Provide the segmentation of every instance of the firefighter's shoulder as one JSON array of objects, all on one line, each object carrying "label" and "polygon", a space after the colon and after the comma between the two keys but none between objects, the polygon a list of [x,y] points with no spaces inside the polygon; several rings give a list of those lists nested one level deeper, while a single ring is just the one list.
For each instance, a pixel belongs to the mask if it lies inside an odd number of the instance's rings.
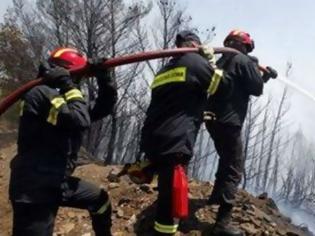
[{"label": "firefighter's shoulder", "polygon": [[191,52],[192,53],[188,53],[184,54],[181,58],[183,62],[184,60],[186,63],[186,60],[189,64],[200,63],[207,63],[207,60],[201,55],[199,53]]},{"label": "firefighter's shoulder", "polygon": [[252,61],[252,59],[248,56],[244,54],[240,53],[238,54],[236,54],[233,58],[233,60],[239,64],[244,64],[251,63]]},{"label": "firefighter's shoulder", "polygon": [[58,92],[57,90],[46,85],[43,84],[41,85],[36,86],[31,89],[24,95],[24,99],[32,99],[37,98],[35,99],[44,98],[50,98],[55,96],[59,93]]}]

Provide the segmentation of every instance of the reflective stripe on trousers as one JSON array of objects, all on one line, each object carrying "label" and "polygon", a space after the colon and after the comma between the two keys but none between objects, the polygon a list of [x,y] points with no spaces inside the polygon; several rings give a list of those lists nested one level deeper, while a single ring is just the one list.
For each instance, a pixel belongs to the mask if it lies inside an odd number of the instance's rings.
[{"label": "reflective stripe on trousers", "polygon": [[178,224],[172,225],[167,225],[161,224],[156,221],[155,221],[154,225],[154,229],[159,232],[162,233],[171,234],[175,234],[177,232]]}]

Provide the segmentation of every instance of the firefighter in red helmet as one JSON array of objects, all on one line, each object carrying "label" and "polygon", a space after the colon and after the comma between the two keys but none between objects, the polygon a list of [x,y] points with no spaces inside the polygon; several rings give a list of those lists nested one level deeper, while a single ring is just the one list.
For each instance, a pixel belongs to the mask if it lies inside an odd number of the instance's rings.
[{"label": "firefighter in red helmet", "polygon": [[244,159],[242,149],[241,131],[247,111],[250,96],[260,96],[263,91],[263,86],[269,79],[277,77],[277,72],[268,66],[265,73],[261,74],[258,69],[258,63],[257,58],[247,55],[254,50],[254,42],[248,33],[238,30],[234,30],[224,39],[224,46],[236,49],[241,52],[238,54],[233,53],[223,55],[216,63],[217,67],[224,70],[232,77],[233,83],[233,88],[229,96],[222,96],[219,94],[215,94],[209,97],[205,117],[206,126],[213,140],[217,152],[220,157],[214,187],[211,195],[208,201],[210,205],[216,204],[220,205],[215,225],[213,231],[213,235],[223,235],[234,236],[243,235],[242,232],[230,225],[232,209],[234,204],[237,187],[241,180],[244,167]]},{"label": "firefighter in red helmet", "polygon": [[81,144],[83,132],[90,126],[91,122],[101,119],[110,113],[116,101],[117,92],[107,70],[102,68],[97,62],[91,64],[91,69],[95,74],[98,84],[98,96],[94,106],[89,106],[84,99],[82,94],[68,70],[86,67],[88,59],[77,50],[72,48],[59,48],[51,53],[47,65],[39,66],[39,77],[44,77],[44,83],[33,88],[24,94],[21,100],[21,108],[18,135],[18,151],[11,163],[10,198],[13,208],[13,236],[48,236],[53,234],[54,222],[58,208],[62,206],[79,208],[88,210],[91,216],[93,229],[96,236],[111,236],[111,206],[108,193],[92,184],[71,175],[76,165],[77,155]]}]

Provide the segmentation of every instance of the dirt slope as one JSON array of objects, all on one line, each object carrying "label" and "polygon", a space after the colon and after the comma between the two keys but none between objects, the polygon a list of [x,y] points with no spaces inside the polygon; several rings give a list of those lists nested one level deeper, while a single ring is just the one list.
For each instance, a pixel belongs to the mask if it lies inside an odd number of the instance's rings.
[{"label": "dirt slope", "polygon": [[[146,185],[138,186],[131,183],[127,177],[120,178],[120,182],[111,182],[110,174],[119,171],[120,167],[116,166],[112,166],[104,167],[90,164],[78,168],[75,174],[109,190],[114,207],[113,220],[113,227],[112,231],[115,236],[130,235],[150,235],[150,229],[153,222],[156,194],[154,190],[154,185]],[[271,199],[258,199],[245,192],[241,192],[237,195],[238,203],[233,216],[233,220],[235,224],[240,225],[247,235],[312,235],[306,230],[290,224],[290,219],[282,216]],[[206,206],[205,201],[211,192],[212,186],[209,182],[202,182],[190,181],[190,207],[191,217],[180,224],[180,231],[179,235],[210,235],[209,232],[214,222],[217,207],[212,207]],[[0,236],[6,236],[10,235],[11,225],[11,209],[8,199],[7,192],[9,177],[9,162],[15,152],[16,148],[12,143],[15,137],[14,133],[6,132],[2,132],[0,147]],[[89,216],[86,211],[64,208],[59,210],[54,235],[59,236],[67,235],[72,236],[88,236],[92,234]]]}]

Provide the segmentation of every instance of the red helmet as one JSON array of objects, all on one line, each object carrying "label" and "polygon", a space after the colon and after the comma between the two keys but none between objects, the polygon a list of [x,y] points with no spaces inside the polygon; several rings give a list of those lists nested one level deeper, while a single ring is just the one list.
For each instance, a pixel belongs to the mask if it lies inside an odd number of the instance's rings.
[{"label": "red helmet", "polygon": [[253,51],[254,47],[255,47],[254,42],[255,41],[251,38],[249,33],[239,30],[232,30],[225,39],[223,44],[227,47],[229,44],[228,42],[231,40],[239,41],[240,42],[246,46],[248,51],[249,52]]},{"label": "red helmet", "polygon": [[56,49],[50,53],[50,58],[49,56],[48,62],[65,68],[68,69],[80,68],[86,66],[87,62],[87,58],[76,49],[72,48],[66,48],[62,47]]}]

